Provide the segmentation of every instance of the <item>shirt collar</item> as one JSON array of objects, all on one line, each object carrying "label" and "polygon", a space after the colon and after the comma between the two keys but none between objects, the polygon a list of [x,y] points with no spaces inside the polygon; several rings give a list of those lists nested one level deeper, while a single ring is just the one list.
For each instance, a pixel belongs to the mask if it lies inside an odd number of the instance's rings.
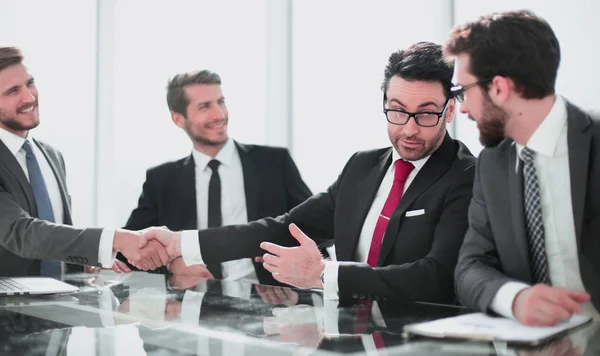
[{"label": "shirt collar", "polygon": [[12,154],[16,156],[18,152],[22,147],[25,141],[28,140],[33,148],[33,143],[31,135],[27,134],[27,138],[23,138],[8,131],[0,127],[0,139],[6,146]]},{"label": "shirt collar", "polygon": [[[430,157],[431,155],[425,157],[418,160],[412,161],[406,161],[412,163],[415,168],[414,167],[414,172],[419,172],[426,163]],[[392,162],[396,162],[399,159],[403,159],[394,147],[392,150]],[[393,169],[393,163],[390,168]]]},{"label": "shirt collar", "polygon": [[[236,149],[234,141],[229,139],[223,147],[214,158],[219,161],[223,165],[228,166],[232,165]],[[208,164],[213,158],[203,153],[198,151],[194,147],[192,154],[196,167],[204,170],[207,168]]]},{"label": "shirt collar", "polygon": [[[526,146],[537,153],[549,157],[553,157],[558,143],[559,138],[567,122],[567,113],[566,104],[564,100],[561,96],[557,95],[553,106],[547,116],[537,128],[527,143]],[[517,153],[521,158],[521,153],[523,149],[523,145],[516,144],[517,149]]]}]

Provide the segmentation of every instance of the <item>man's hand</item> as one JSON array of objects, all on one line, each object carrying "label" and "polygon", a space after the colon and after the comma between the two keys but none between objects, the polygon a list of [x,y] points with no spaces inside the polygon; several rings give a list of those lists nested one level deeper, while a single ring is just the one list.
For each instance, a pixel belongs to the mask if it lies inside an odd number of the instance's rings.
[{"label": "man's hand", "polygon": [[173,275],[190,276],[202,277],[208,279],[214,279],[214,277],[205,265],[196,265],[186,266],[186,265],[182,257],[178,257],[172,261],[169,265],[169,270]]},{"label": "man's hand", "polygon": [[138,233],[120,229],[115,232],[113,243],[113,250],[119,251],[128,259],[129,263],[143,270],[152,270],[167,264],[170,259],[168,254],[164,247],[159,242],[153,241],[153,244],[148,243],[146,247],[141,251],[140,248],[141,235]]},{"label": "man's hand", "polygon": [[281,343],[293,343],[304,347],[308,347],[313,350],[317,348],[322,341],[324,336],[323,331],[323,316],[315,307],[306,305],[298,305],[286,308],[274,308],[273,313],[274,317],[268,317],[263,319],[263,327],[265,334],[270,335],[267,339],[277,341]]},{"label": "man's hand", "polygon": [[321,255],[315,242],[304,234],[295,224],[290,224],[289,229],[290,233],[298,240],[301,246],[293,247],[284,247],[271,243],[265,242],[261,243],[260,247],[269,252],[263,255],[265,269],[272,273],[273,277],[277,280],[300,288],[323,288],[320,278],[320,276],[325,267],[326,262]]},{"label": "man's hand", "polygon": [[557,287],[553,287],[543,284],[536,284],[538,285],[521,290],[516,296],[513,302],[512,309],[513,314],[518,321],[525,325],[534,326],[554,326],[563,320],[567,320],[571,318],[573,314],[581,313],[581,304],[590,301],[590,295],[586,293]]},{"label": "man's hand", "polygon": [[[124,262],[117,260],[115,260],[111,269],[115,272],[118,273],[130,273],[131,269]],[[92,266],[85,266],[85,268],[86,272],[90,273],[94,273],[98,271],[105,270],[109,270],[108,268],[104,268]]]},{"label": "man's hand", "polygon": [[177,290],[183,290],[190,289],[206,281],[209,278],[203,277],[194,276],[180,275],[173,275],[168,278],[168,283],[171,288]]},{"label": "man's hand", "polygon": [[169,299],[166,301],[165,308],[165,320],[179,320],[181,317],[182,306],[182,302],[178,300],[174,299]]},{"label": "man's hand", "polygon": [[146,244],[150,244],[150,240],[155,240],[164,246],[171,260],[181,256],[181,232],[173,232],[169,230],[165,227],[152,227],[144,230],[141,234],[139,248],[145,248]]},{"label": "man's hand", "polygon": [[277,305],[283,305],[292,306],[297,305],[299,300],[299,296],[297,292],[289,288],[276,286],[260,285],[255,285],[256,290],[261,298],[266,304]]}]

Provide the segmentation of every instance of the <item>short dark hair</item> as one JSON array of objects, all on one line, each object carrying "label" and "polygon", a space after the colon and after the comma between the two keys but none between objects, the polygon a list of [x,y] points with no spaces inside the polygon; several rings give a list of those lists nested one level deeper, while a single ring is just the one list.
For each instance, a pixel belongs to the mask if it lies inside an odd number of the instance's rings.
[{"label": "short dark hair", "polygon": [[18,48],[14,47],[0,47],[0,71],[1,71],[13,65],[21,64],[24,58],[21,52]]},{"label": "short dark hair", "polygon": [[475,21],[456,26],[451,31],[445,47],[446,55],[455,56],[466,52],[470,57],[470,72],[481,80],[492,78],[497,75],[509,78],[514,82],[516,90],[526,99],[542,98],[555,92],[555,83],[560,60],[560,48],[558,40],[549,24],[529,10],[499,12],[481,17]]},{"label": "short dark hair", "polygon": [[219,75],[209,70],[203,70],[201,71],[184,73],[178,74],[168,81],[167,90],[167,102],[169,110],[180,114],[186,117],[186,110],[189,103],[189,99],[183,90],[185,86],[197,84],[216,84],[221,85],[221,79]]},{"label": "short dark hair", "polygon": [[394,76],[398,76],[406,80],[412,80],[432,82],[441,82],[446,97],[450,97],[450,89],[452,85],[452,79],[454,66],[452,62],[445,61],[443,54],[442,46],[431,42],[419,42],[411,46],[404,50],[400,50],[391,54],[384,72],[384,80],[381,87],[384,93],[386,92],[391,78]]}]

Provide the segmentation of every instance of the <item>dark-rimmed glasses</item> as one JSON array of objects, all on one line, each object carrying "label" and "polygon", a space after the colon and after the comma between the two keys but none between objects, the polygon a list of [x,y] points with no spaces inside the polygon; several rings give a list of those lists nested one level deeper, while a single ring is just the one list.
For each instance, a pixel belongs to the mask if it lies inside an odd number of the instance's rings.
[{"label": "dark-rimmed glasses", "polygon": [[[407,124],[411,117],[415,120],[416,124],[422,127],[433,127],[438,125],[440,118],[442,118],[447,108],[451,98],[448,98],[441,112],[427,112],[427,111],[415,113],[410,112],[400,109],[389,109],[384,106],[383,111],[385,115],[388,122],[395,125],[403,125]],[[387,101],[384,95],[384,103]]]},{"label": "dark-rimmed glasses", "polygon": [[458,85],[451,87],[450,91],[451,95],[451,97],[456,98],[457,101],[461,103],[464,101],[464,93],[469,89],[478,85],[482,85],[487,84],[492,81],[493,78],[485,79],[463,86]]}]

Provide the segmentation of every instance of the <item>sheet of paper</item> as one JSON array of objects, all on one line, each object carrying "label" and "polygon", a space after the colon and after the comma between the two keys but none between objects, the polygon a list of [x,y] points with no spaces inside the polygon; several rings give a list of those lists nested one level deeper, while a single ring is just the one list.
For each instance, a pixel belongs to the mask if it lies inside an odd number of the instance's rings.
[{"label": "sheet of paper", "polygon": [[497,340],[519,342],[531,342],[542,339],[583,324],[588,321],[590,317],[579,315],[575,315],[569,320],[564,321],[553,327],[532,327],[523,325],[516,321],[511,319],[498,317],[493,317],[480,313],[473,313],[459,316],[441,319],[429,322],[409,325],[404,329],[410,333],[432,337],[453,337],[492,340]]}]

